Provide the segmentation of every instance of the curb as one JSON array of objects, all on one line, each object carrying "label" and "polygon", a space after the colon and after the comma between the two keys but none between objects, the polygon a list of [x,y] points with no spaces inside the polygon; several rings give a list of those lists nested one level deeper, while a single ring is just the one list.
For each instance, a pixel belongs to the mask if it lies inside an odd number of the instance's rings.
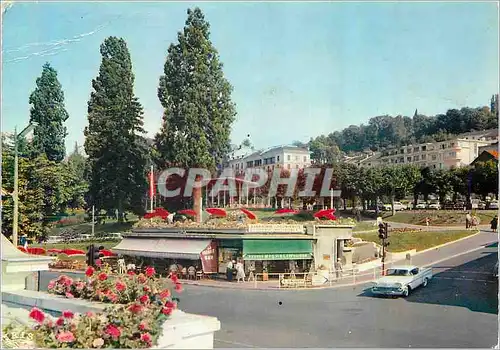
[{"label": "curb", "polygon": [[414,255],[415,256],[420,254],[423,253],[438,249],[464,240],[469,239],[476,236],[480,234],[482,232],[478,229],[477,228],[476,233],[466,236],[456,240],[452,241],[436,246],[429,248],[426,249],[421,251],[417,251]]}]

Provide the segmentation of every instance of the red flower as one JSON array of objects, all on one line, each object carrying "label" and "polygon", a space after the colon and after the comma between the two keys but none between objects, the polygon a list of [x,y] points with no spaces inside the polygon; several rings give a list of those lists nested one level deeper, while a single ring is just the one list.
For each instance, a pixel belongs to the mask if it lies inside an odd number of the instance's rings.
[{"label": "red flower", "polygon": [[69,287],[70,286],[73,284],[73,280],[70,278],[66,278],[64,281],[65,286]]},{"label": "red flower", "polygon": [[155,271],[154,267],[147,267],[145,270],[146,275],[149,277],[150,277],[154,276],[156,272]]},{"label": "red flower", "polygon": [[75,338],[72,332],[68,331],[66,332],[60,332],[56,337],[59,342],[69,343],[74,341],[75,339]]},{"label": "red flower", "polygon": [[171,309],[175,309],[177,308],[177,304],[173,302],[169,301],[165,304],[165,307]]},{"label": "red flower", "polygon": [[141,339],[140,337],[141,341],[142,341],[146,343],[150,343],[152,340],[151,335],[148,333],[143,333],[145,334],[141,334]]},{"label": "red flower", "polygon": [[139,299],[140,302],[144,304],[148,302],[149,300],[149,296],[147,295],[142,295]]},{"label": "red flower", "polygon": [[173,311],[173,309],[172,308],[168,308],[164,307],[163,309],[162,307],[162,313],[166,315],[170,315]]},{"label": "red flower", "polygon": [[42,324],[45,318],[45,314],[39,309],[35,307],[30,311],[29,317],[33,319],[39,323]]},{"label": "red flower", "polygon": [[64,311],[63,312],[63,317],[66,318],[70,319],[74,317],[74,313],[72,311],[68,310]]},{"label": "red flower", "polygon": [[169,297],[170,297],[171,294],[169,290],[168,289],[163,291],[160,294],[160,299],[165,299]]},{"label": "red flower", "polygon": [[74,295],[72,293],[68,292],[66,292],[65,295],[67,298],[74,298]]},{"label": "red flower", "polygon": [[101,259],[97,259],[96,258],[95,263],[97,267],[101,267],[102,266],[102,262]]},{"label": "red flower", "polygon": [[123,291],[127,288],[126,284],[121,281],[117,281],[115,285],[115,287],[118,292],[122,292]]},{"label": "red flower", "polygon": [[173,274],[171,277],[172,282],[176,283],[178,282],[178,278],[177,275]]},{"label": "red flower", "polygon": [[180,283],[176,283],[175,287],[175,291],[180,292],[178,293],[182,292],[182,285]]},{"label": "red flower", "polygon": [[139,304],[135,303],[131,305],[128,308],[129,311],[136,314],[141,312],[143,310],[143,306]]},{"label": "red flower", "polygon": [[56,322],[57,327],[58,326],[60,326],[64,325],[64,323],[65,321],[63,317],[59,317]]},{"label": "red flower", "polygon": [[143,291],[146,292],[146,293],[151,291],[150,287],[146,285],[146,286],[143,287]]},{"label": "red flower", "polygon": [[131,270],[130,269],[127,273],[128,275],[133,276],[135,275],[135,271]]},{"label": "red flower", "polygon": [[109,335],[115,340],[121,335],[121,333],[120,329],[115,326],[111,324],[109,324],[106,328],[105,333]]},{"label": "red flower", "polygon": [[140,328],[138,329],[142,331],[148,329],[148,326],[146,322],[144,321],[143,321],[139,324],[138,328]]},{"label": "red flower", "polygon": [[92,277],[95,271],[95,269],[91,266],[89,266],[86,271],[85,273],[87,277]]},{"label": "red flower", "polygon": [[98,275],[98,279],[101,281],[103,281],[107,280],[108,277],[106,273],[103,272]]},{"label": "red flower", "polygon": [[108,293],[106,295],[111,302],[116,303],[118,300],[118,296],[114,293],[110,291],[108,291]]}]

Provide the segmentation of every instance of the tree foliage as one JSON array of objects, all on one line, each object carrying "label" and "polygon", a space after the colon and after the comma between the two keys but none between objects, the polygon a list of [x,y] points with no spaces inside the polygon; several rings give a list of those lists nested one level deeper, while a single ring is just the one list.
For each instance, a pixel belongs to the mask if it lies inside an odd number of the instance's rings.
[{"label": "tree foliage", "polygon": [[30,114],[30,122],[38,124],[34,130],[34,135],[32,145],[33,158],[44,153],[49,160],[60,162],[65,158],[65,136],[67,135],[66,128],[63,123],[68,119],[68,114],[64,105],[64,95],[61,84],[58,80],[56,70],[51,67],[47,62],[43,67],[42,73],[40,77],[36,79],[36,87],[30,96],[29,101],[31,105]]},{"label": "tree foliage", "polygon": [[164,109],[163,122],[160,132],[155,137],[156,160],[160,169],[172,163],[177,166],[190,167],[196,166],[214,170],[230,149],[230,135],[231,125],[236,114],[234,105],[231,101],[231,86],[224,76],[220,59],[217,51],[210,40],[209,24],[199,8],[187,11],[188,16],[183,31],[178,33],[178,43],[170,45],[164,68],[164,74],[160,78],[158,93],[158,97]]},{"label": "tree foliage", "polygon": [[89,192],[88,196],[89,206],[94,205],[99,210],[119,209],[119,220],[123,220],[123,214],[126,209],[139,214],[144,211],[144,198],[147,190],[146,171],[148,152],[145,147],[146,143],[143,137],[143,110],[133,91],[134,78],[130,55],[126,43],[122,38],[107,37],[100,48],[102,59],[98,76],[92,82],[93,89],[88,105],[88,118],[89,124],[85,131],[85,150],[88,156],[88,165]]}]

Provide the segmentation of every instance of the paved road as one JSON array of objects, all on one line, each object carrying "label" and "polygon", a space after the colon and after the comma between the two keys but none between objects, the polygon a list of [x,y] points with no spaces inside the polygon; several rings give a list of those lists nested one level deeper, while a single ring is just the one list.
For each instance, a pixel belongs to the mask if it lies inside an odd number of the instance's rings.
[{"label": "paved road", "polygon": [[389,348],[404,347],[452,347],[463,348],[492,347],[498,343],[497,322],[498,296],[498,281],[493,278],[491,272],[498,257],[496,247],[490,247],[436,264],[436,278],[426,289],[417,289],[406,299],[398,299],[374,297],[365,291],[366,285],[348,288],[302,291],[280,291],[228,290],[194,286],[186,286],[186,290],[181,297],[181,308],[188,312],[204,314],[219,317],[223,327],[216,335],[216,347],[381,347]]}]

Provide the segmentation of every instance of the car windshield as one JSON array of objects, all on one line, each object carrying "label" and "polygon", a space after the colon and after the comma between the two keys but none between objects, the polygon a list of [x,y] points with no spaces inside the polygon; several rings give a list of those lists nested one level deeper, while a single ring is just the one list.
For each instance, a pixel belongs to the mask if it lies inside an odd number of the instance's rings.
[{"label": "car windshield", "polygon": [[387,273],[387,276],[407,276],[410,274],[408,270],[404,269],[389,269]]}]

